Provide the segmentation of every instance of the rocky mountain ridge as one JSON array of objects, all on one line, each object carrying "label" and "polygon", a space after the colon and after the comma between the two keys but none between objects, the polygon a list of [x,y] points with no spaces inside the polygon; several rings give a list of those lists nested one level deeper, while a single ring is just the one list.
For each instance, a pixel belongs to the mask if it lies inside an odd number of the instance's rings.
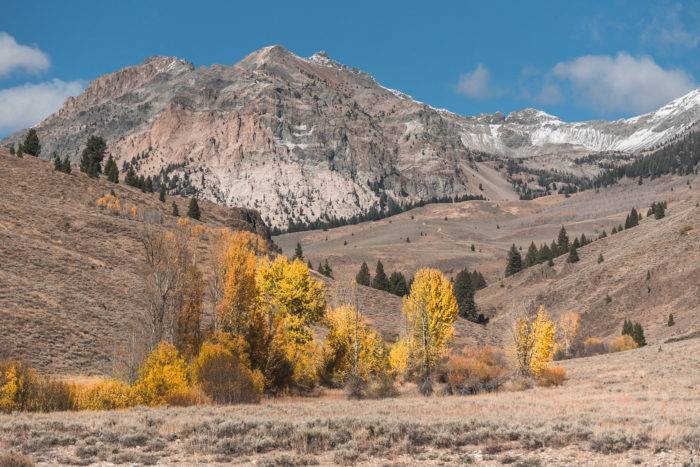
[{"label": "rocky mountain ridge", "polygon": [[[89,134],[102,135],[123,171],[130,163],[140,174],[162,177],[171,192],[200,197],[223,204],[259,209],[269,226],[284,227],[289,223],[342,218],[431,199],[479,194],[498,201],[518,197],[504,173],[489,155],[527,159],[544,156],[551,167],[562,166],[561,161],[596,151],[641,151],[678,136],[700,118],[700,91],[695,91],[648,115],[612,122],[567,123],[533,108],[505,115],[499,114],[465,117],[418,102],[406,94],[381,86],[369,73],[336,62],[322,52],[305,59],[277,45],[259,49],[232,66],[217,65],[195,68],[191,63],[171,57],[150,57],[144,63],[95,79],[80,96],[68,99],[63,108],[36,126],[43,145],[42,156],[48,158],[55,151],[76,161]],[[22,131],[2,143],[20,142]]]}]

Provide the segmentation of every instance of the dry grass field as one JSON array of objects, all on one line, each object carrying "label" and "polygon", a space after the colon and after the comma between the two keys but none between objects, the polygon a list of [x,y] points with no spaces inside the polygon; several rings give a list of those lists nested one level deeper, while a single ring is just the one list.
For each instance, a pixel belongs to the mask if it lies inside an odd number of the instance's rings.
[{"label": "dry grass field", "polygon": [[700,340],[696,338],[619,353],[565,361],[569,377],[563,386],[469,396],[435,396],[423,399],[407,387],[397,399],[350,401],[332,390],[317,398],[268,400],[259,405],[154,409],[138,408],[126,411],[0,415],[0,449],[21,453],[45,464],[197,464],[318,465],[340,464],[351,465],[456,465],[460,464],[537,466],[542,465],[698,465],[700,458]]}]

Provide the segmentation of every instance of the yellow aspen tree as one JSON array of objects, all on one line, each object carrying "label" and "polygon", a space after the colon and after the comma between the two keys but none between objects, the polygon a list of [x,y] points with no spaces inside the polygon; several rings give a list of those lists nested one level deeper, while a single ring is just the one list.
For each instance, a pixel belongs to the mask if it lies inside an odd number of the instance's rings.
[{"label": "yellow aspen tree", "polygon": [[532,357],[530,363],[530,368],[533,374],[537,376],[546,368],[551,364],[556,348],[556,326],[549,316],[544,306],[540,306],[531,327],[533,336],[533,346]]},{"label": "yellow aspen tree", "polygon": [[415,360],[409,365],[420,366],[426,394],[430,392],[430,377],[433,369],[444,355],[454,332],[453,324],[457,314],[457,305],[451,283],[448,278],[436,269],[423,268],[416,272],[413,284],[409,295],[404,298],[402,310],[406,317],[408,334],[410,345],[409,358]]},{"label": "yellow aspen tree", "polygon": [[521,313],[516,316],[512,329],[513,353],[517,366],[522,376],[529,376],[531,371],[530,366],[534,348],[534,335],[532,332],[532,323],[524,313]]},{"label": "yellow aspen tree", "polygon": [[560,315],[558,328],[560,337],[559,344],[562,350],[566,356],[570,356],[573,347],[578,337],[578,333],[580,325],[580,315],[574,311],[570,311]]},{"label": "yellow aspen tree", "polygon": [[223,272],[222,297],[217,309],[217,318],[216,323],[217,329],[234,334],[241,334],[246,332],[246,326],[251,322],[256,310],[259,292],[256,280],[256,256],[243,239],[235,235],[230,237],[223,253],[221,269]]}]

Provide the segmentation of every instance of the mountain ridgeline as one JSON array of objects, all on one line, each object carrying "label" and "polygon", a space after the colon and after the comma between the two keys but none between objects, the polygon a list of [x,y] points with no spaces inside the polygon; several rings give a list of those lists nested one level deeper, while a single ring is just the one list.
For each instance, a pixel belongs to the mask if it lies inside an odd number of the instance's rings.
[{"label": "mountain ridgeline", "polygon": [[[258,209],[266,223],[277,231],[332,226],[378,218],[429,202],[475,199],[508,200],[547,193],[555,182],[559,189],[582,185],[609,170],[636,160],[638,153],[657,148],[682,137],[700,118],[700,90],[696,90],[651,113],[625,120],[569,123],[535,109],[465,117],[418,102],[406,94],[382,86],[367,73],[331,60],[323,51],[304,59],[277,45],[257,50],[232,66],[217,65],[195,68],[191,63],[175,58],[158,56],[94,80],[80,96],[68,99],[62,109],[34,127],[41,141],[41,157],[50,158],[55,153],[77,163],[86,141],[93,135],[102,136],[123,177],[129,171],[165,184],[168,193],[199,197],[222,204]],[[20,132],[4,140],[2,146],[21,143],[27,132]]]}]

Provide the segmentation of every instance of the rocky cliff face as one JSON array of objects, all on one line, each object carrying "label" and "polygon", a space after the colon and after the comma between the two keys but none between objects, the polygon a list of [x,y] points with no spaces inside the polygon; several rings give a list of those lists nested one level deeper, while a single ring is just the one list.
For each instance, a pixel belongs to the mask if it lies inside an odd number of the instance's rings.
[{"label": "rocky cliff face", "polygon": [[[483,194],[492,199],[508,199],[515,196],[508,181],[491,166],[474,158],[476,151],[514,157],[528,157],[544,153],[555,158],[563,154],[615,149],[633,150],[659,143],[677,134],[698,119],[700,105],[697,96],[688,98],[684,110],[673,109],[628,120],[566,124],[557,118],[533,109],[512,113],[464,117],[417,102],[405,94],[382,87],[369,74],[337,63],[321,52],[307,59],[296,56],[278,45],[260,49],[233,66],[216,65],[195,69],[190,63],[170,57],[153,57],[140,64],[94,80],[82,95],[69,99],[61,110],[36,126],[47,158],[54,151],[71,156],[76,163],[88,135],[102,135],[121,167],[130,162],[139,174],[164,177],[173,192],[197,196],[221,203],[258,209],[270,226],[284,227],[289,223],[348,217],[393,203],[402,204],[436,197]],[[9,139],[19,141],[20,134]]]}]

